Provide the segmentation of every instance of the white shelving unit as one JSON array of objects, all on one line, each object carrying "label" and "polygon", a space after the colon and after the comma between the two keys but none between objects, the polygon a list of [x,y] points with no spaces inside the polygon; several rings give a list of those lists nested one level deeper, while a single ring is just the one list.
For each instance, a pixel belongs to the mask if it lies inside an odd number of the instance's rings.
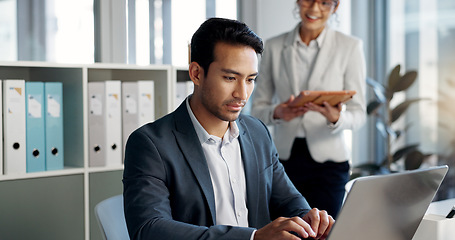
[{"label": "white shelving unit", "polygon": [[155,117],[160,118],[174,109],[175,84],[177,76],[176,69],[168,65],[155,65],[141,66],[121,64],[59,64],[39,62],[0,62],[0,79],[23,79],[27,81],[57,81],[63,83],[64,155],[64,170],[48,171],[15,175],[0,175],[0,232],[0,239],[101,239],[98,226],[93,211],[94,206],[103,199],[121,193],[123,188],[121,180],[122,176],[123,166],[113,167],[89,167],[88,150],[88,124],[87,83],[93,81],[116,80],[126,81],[153,80],[155,84]]},{"label": "white shelving unit", "polygon": [[[172,78],[174,79],[173,83],[176,84],[178,82],[192,81],[191,80],[189,76],[188,67],[189,66],[173,66],[173,71],[172,69],[173,76]],[[180,102],[174,102],[174,108],[175,110],[180,104]],[[174,96],[176,95],[177,94],[176,91],[177,86],[175,84],[174,88]],[[175,97],[174,98],[174,101],[176,100]]]}]

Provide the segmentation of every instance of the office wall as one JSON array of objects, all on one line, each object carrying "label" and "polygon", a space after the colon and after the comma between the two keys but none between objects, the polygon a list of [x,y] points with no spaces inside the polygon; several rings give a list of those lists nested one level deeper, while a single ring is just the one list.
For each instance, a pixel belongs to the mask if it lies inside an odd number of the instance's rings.
[{"label": "office wall", "polygon": [[[271,37],[290,30],[293,29],[300,19],[297,12],[295,12],[296,8],[296,0],[283,0],[279,1],[273,0],[252,0],[250,1],[240,1],[239,5],[240,9],[240,19],[248,24],[259,36],[265,40]],[[329,23],[333,27],[342,32],[349,34],[351,33],[351,0],[343,0],[340,5],[335,16],[333,16]]]},{"label": "office wall", "polygon": [[294,17],[293,10],[296,7],[295,0],[282,0],[278,1],[274,0],[255,0],[258,2],[257,13],[258,24],[257,27],[257,34],[265,40],[271,37],[290,30],[295,27],[299,20],[298,16]]}]

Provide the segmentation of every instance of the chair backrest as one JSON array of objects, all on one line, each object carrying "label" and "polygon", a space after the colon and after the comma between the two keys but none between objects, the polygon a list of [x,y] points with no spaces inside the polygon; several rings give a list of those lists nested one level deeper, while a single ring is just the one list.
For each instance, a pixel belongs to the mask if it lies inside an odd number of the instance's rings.
[{"label": "chair backrest", "polygon": [[95,215],[98,221],[103,237],[107,240],[129,240],[129,237],[125,220],[123,208],[123,195],[117,195],[104,200],[99,203],[95,206]]}]

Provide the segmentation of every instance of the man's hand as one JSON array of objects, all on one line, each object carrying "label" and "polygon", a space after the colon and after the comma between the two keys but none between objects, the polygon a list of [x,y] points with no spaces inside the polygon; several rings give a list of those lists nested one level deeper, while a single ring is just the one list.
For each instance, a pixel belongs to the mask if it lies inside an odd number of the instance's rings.
[{"label": "man's hand", "polygon": [[317,233],[317,235],[314,239],[326,239],[335,221],[327,212],[323,210],[321,211],[315,208],[314,208],[309,212],[302,218],[305,222],[309,223],[313,231]]},{"label": "man's hand", "polygon": [[307,110],[303,107],[289,107],[289,103],[293,101],[295,98],[292,94],[289,99],[286,101],[280,104],[274,109],[274,113],[273,118],[276,119],[281,119],[285,121],[289,121],[295,118],[296,117],[300,116],[307,112]]},{"label": "man's hand", "polygon": [[[326,239],[331,228],[335,221],[332,217],[328,215],[326,211],[319,211],[318,209],[314,208],[302,218],[298,217],[287,218],[283,217],[278,218],[262,228],[256,231],[254,236],[254,240],[299,240],[302,238],[307,238],[311,237],[317,239]],[[297,236],[291,233],[292,231],[300,236]]]}]

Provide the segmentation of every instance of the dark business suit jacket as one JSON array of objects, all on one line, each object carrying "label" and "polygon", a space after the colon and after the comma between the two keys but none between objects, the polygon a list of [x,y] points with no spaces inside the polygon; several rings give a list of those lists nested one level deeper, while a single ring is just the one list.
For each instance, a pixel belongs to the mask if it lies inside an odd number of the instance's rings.
[{"label": "dark business suit jacket", "polygon": [[248,217],[250,228],[216,225],[216,215],[214,194],[207,162],[184,101],[177,110],[154,122],[143,126],[131,134],[126,145],[123,182],[124,186],[124,205],[126,221],[131,239],[177,239],[181,240],[202,239],[242,239],[249,240],[254,229],[263,227],[278,216],[302,216],[309,211],[309,205],[289,180],[278,158],[277,152],[267,128],[262,122],[250,116],[240,115],[237,121],[240,132],[239,140],[246,178]]}]

